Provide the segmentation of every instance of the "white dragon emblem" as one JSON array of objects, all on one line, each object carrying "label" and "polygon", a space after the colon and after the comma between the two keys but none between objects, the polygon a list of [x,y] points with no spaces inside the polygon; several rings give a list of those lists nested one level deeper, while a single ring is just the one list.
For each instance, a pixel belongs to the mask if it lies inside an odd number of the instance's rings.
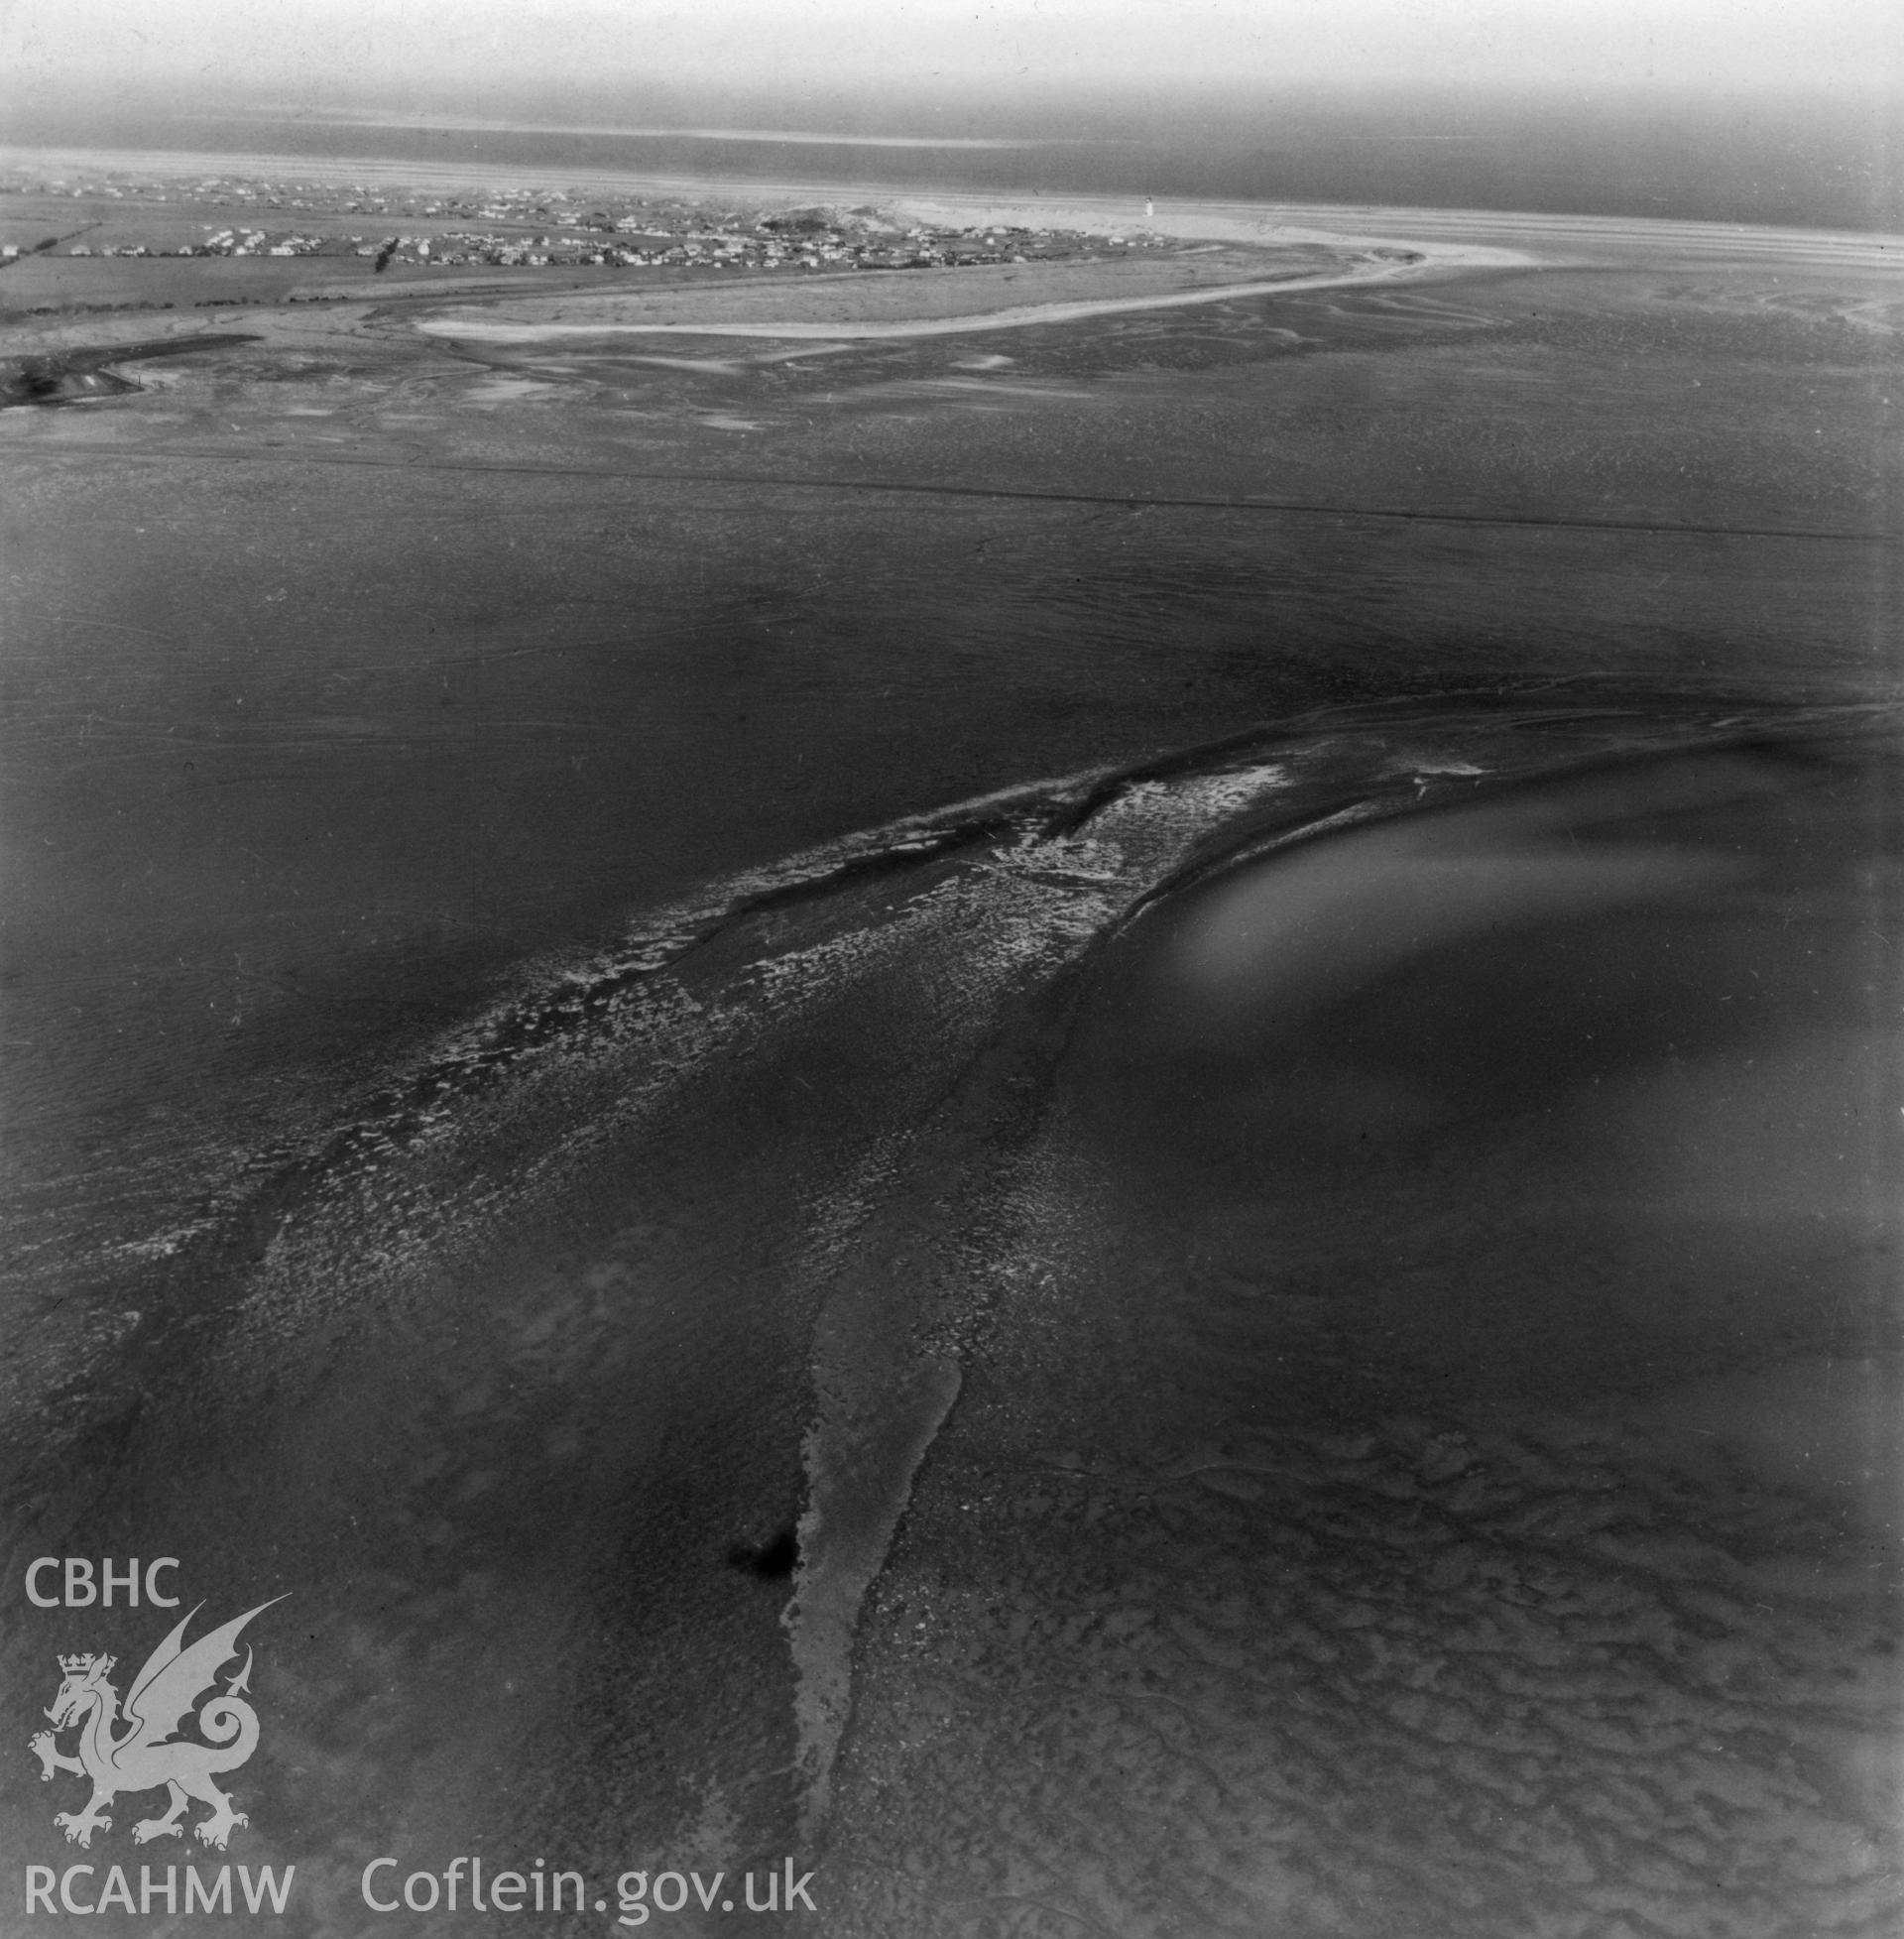
[{"label": "white dragon emblem", "polygon": [[[182,1832],[179,1821],[193,1797],[213,1808],[192,1830],[205,1845],[224,1850],[231,1832],[249,1821],[212,1782],[213,1775],[243,1765],[259,1742],[259,1716],[243,1696],[248,1690],[252,1653],[222,1691],[216,1691],[216,1672],[236,1651],[236,1635],[269,1604],[251,1610],[186,1646],[181,1638],[196,1610],[189,1611],[147,1660],[126,1694],[122,1717],[131,1728],[114,1735],[121,1714],[117,1690],[105,1679],[117,1660],[110,1655],[60,1656],[63,1678],[53,1705],[45,1713],[55,1728],[32,1737],[29,1748],[41,1758],[43,1781],[62,1770],[89,1778],[94,1790],[82,1813],[59,1812],[54,1820],[68,1841],[89,1848],[92,1834],[112,1827],[103,1809],[117,1794],[167,1787],[171,1803],[163,1816],[139,1821],[132,1830],[136,1844]],[[207,1689],[215,1693],[196,1713],[196,1725],[209,1744],[177,1737],[181,1718]],[[77,1757],[58,1751],[56,1735],[76,1725],[80,1731]]]}]

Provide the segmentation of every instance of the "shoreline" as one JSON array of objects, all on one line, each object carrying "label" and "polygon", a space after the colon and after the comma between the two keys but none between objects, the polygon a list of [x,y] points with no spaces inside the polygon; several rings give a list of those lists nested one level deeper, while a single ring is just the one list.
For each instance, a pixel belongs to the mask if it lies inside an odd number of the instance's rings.
[{"label": "shoreline", "polygon": [[[891,341],[1038,326],[1246,299],[1482,271],[1537,268],[1541,257],[1445,233],[1403,245],[1379,222],[1341,228],[1288,220],[1291,211],[1235,204],[1134,201],[1120,197],[1006,198],[953,192],[897,193],[848,207],[840,184],[690,182],[683,179],[342,161],[306,165],[286,157],[97,151],[0,151],[0,172],[57,184],[31,190],[46,200],[83,192],[64,176],[113,193],[171,202],[171,185],[213,206],[321,211],[365,198],[435,197],[447,192],[562,196],[599,195],[686,198],[711,220],[723,202],[751,208],[756,226],[770,209],[821,207],[837,224],[873,217],[965,234],[996,229],[1058,240],[1062,250],[921,267],[882,261],[794,276],[790,260],[713,265],[743,272],[716,282],[621,272],[580,285],[527,272],[456,271],[375,286],[310,265],[282,279],[261,270],[258,289],[225,271],[200,294],[182,269],[127,277],[116,308],[127,325],[135,314],[230,297],[269,314],[297,303],[341,303],[361,322],[365,306],[403,306],[416,335],[502,342],[622,334]],[[46,313],[76,321],[64,303]],[[857,273],[904,268],[899,276]]]},{"label": "shoreline", "polygon": [[499,184],[605,189],[766,205],[821,200],[858,206],[874,203],[916,217],[1091,229],[1104,225],[1186,241],[1312,242],[1354,247],[1388,242],[1433,243],[1469,264],[1509,267],[1596,259],[1602,251],[1798,257],[1825,268],[1895,269],[1904,259],[1904,235],[1872,230],[1806,228],[1670,217],[1648,218],[1406,205],[1248,201],[1161,197],[1147,217],[1142,197],[1059,192],[1047,197],[1034,189],[984,191],[787,177],[726,178],[623,170],[411,162],[381,158],[313,158],[272,153],[0,147],[0,175],[57,169],[176,177],[206,174],[302,180],[315,183],[379,183],[430,189],[493,187]]},{"label": "shoreline", "polygon": [[[24,353],[102,347],[117,339],[192,333],[183,309],[245,309],[247,322],[275,339],[298,311],[299,336],[391,326],[418,338],[528,344],[589,338],[675,336],[812,342],[894,341],[1012,330],[1275,296],[1546,269],[1690,267],[1709,257],[1776,263],[1782,271],[1893,270],[1904,257],[1904,239],[1716,223],[1457,210],[936,190],[783,180],[748,182],[644,173],[138,150],[39,150],[0,147],[0,176],[127,181],[166,201],[168,182],[278,210],[274,196],[308,192],[317,204],[361,194],[504,193],[650,196],[687,203],[711,221],[722,206],[768,210],[822,208],[846,224],[867,215],[954,230],[1017,229],[1065,239],[1066,254],[903,269],[881,262],[795,275],[790,264],[732,264],[741,274],[717,279],[663,272],[448,269],[382,281],[310,271],[221,281],[200,290],[128,281],[110,303],[60,302],[6,316],[8,338]],[[1100,242],[1128,239],[1137,253],[1099,255]]]}]

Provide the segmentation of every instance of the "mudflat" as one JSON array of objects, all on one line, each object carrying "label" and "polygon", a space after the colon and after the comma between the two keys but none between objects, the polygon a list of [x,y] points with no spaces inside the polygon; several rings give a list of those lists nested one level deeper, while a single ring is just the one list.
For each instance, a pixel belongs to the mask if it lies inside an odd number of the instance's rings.
[{"label": "mudflat", "polygon": [[[11,1142],[1,1498],[22,1554],[179,1555],[185,1594],[297,1611],[258,1650],[268,1721],[233,1861],[294,1861],[313,1931],[361,1930],[365,1855],[534,1852],[588,1876],[817,1849],[828,1936],[1096,1930],[1464,1939],[1897,1930],[1894,1436],[1894,1312],[1896,777],[1898,287],[1880,241],[1424,211],[991,203],[379,173],[316,184],[207,170],[194,182],[70,181],[18,219],[20,247],[206,247],[210,256],[35,255],[0,273],[6,348],[33,396],[0,416],[9,482],[3,878]],[[8,1633],[8,1684],[40,1693],[55,1647],[139,1647],[143,1610]],[[64,1866],[54,1793],[27,1783],[0,1803],[0,1846]],[[564,305],[665,328],[539,334]]]}]

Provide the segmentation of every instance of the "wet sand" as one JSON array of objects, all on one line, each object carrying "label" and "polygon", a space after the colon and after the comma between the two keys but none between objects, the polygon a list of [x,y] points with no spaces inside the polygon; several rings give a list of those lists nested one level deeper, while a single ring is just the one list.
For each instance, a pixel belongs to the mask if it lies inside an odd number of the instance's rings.
[{"label": "wet sand", "polygon": [[[1612,270],[1524,232],[1525,263],[1089,316],[962,345],[954,333],[645,360],[624,341],[459,342],[409,328],[415,300],[246,310],[260,340],[126,366],[139,390],[0,421],[14,479],[5,856],[20,1262],[8,1283],[6,1531],[14,1553],[179,1554],[181,1590],[225,1615],[291,1590],[257,1635],[263,1737],[232,1861],[299,1867],[288,1935],[361,1932],[366,1859],[533,1852],[590,1877],[810,1853],[829,1936],[1034,1939],[1070,1932],[1413,1939],[1764,1939],[1896,1929],[1896,1449],[1877,1426],[1899,1384],[1893,1252],[1895,763],[1870,700],[1895,695],[1895,443],[1870,434],[1896,363],[1883,277],[1744,238],[1742,268],[1642,234]],[[4,1637],[9,1686],[38,1712],[59,1651],[150,1648],[144,1610],[25,1612]],[[7,1849],[63,1868],[62,1786],[23,1782],[4,1800]],[[189,319],[35,318],[35,344],[184,341]],[[121,1825],[90,1856],[139,1863]]]},{"label": "wet sand", "polygon": [[[1275,276],[1250,275],[1250,265],[1234,259],[1221,264],[1047,265],[1009,270],[970,268],[896,277],[801,278],[792,289],[752,284],[735,291],[526,300],[420,316],[414,326],[423,334],[498,342],[657,333],[825,340],[901,339],[1020,328],[1407,278],[1418,265],[1386,260],[1343,259],[1320,273],[1296,265]],[[1282,251],[1300,262],[1328,251]],[[1110,294],[1147,285],[1164,285],[1142,294]],[[1082,287],[1096,294],[1066,297],[1063,292]],[[1022,300],[994,307],[1007,295]]]}]

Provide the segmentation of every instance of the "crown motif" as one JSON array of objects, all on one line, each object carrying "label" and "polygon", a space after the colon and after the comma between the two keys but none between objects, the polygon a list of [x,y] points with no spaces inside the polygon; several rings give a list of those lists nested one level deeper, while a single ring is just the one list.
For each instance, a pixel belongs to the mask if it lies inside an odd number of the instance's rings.
[{"label": "crown motif", "polygon": [[60,1670],[68,1673],[86,1670],[91,1666],[92,1657],[82,1654],[62,1655],[59,1658]]}]

